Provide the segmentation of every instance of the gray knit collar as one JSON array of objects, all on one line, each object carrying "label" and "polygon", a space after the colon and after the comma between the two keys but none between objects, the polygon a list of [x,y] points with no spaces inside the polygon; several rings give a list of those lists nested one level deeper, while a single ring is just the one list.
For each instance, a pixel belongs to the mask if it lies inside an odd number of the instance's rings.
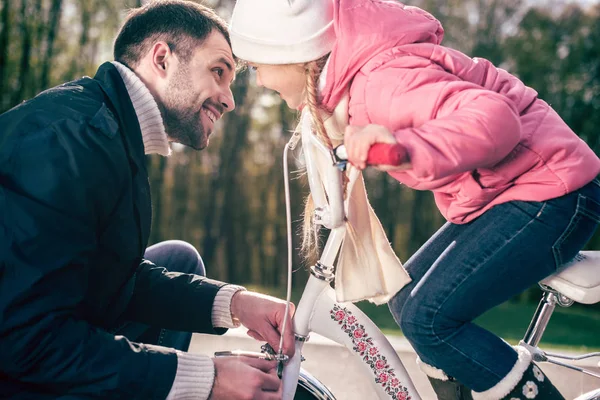
[{"label": "gray knit collar", "polygon": [[116,68],[122,77],[132,103],[139,122],[144,146],[145,154],[159,154],[163,156],[170,156],[171,150],[160,111],[156,102],[149,90],[139,77],[130,69],[121,63],[114,61],[112,63]]}]

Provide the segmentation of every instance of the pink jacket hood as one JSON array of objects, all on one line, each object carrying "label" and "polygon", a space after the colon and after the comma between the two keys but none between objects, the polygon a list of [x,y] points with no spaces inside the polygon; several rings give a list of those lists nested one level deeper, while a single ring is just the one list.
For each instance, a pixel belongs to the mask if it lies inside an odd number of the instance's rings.
[{"label": "pink jacket hood", "polygon": [[507,71],[497,68],[485,59],[471,58],[460,52],[442,46],[443,30],[441,24],[427,12],[392,1],[376,0],[334,0],[334,21],[336,40],[329,59],[324,87],[321,93],[322,104],[331,111],[349,90],[349,124],[356,125],[378,124],[387,127],[407,150],[412,166],[408,170],[390,173],[394,178],[415,189],[433,191],[438,208],[447,220],[456,223],[468,222],[497,204],[514,200],[542,201],[561,196],[582,187],[600,174],[600,161],[594,153],[564,122],[548,104],[537,98],[537,93]]},{"label": "pink jacket hood", "polygon": [[[444,31],[440,22],[427,12],[416,7],[406,6],[393,0],[387,1],[357,0],[334,0],[334,27],[336,38],[328,64],[326,85],[322,93],[322,103],[327,109],[332,110],[340,100],[349,84],[358,71],[372,58],[382,52],[398,46],[415,43],[422,43],[441,44],[444,35]],[[360,8],[360,13],[353,11]]]}]

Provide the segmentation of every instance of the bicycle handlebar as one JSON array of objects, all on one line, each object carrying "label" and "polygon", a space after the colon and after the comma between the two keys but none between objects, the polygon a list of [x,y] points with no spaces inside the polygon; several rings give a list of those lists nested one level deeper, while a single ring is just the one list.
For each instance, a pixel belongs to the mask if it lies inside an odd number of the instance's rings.
[{"label": "bicycle handlebar", "polygon": [[[367,165],[383,165],[398,166],[408,161],[407,153],[405,147],[399,144],[375,143],[370,147],[367,158]],[[344,145],[340,145],[334,149],[334,154],[339,161],[347,161],[347,152]]]},{"label": "bicycle handlebar", "polygon": [[372,145],[367,156],[367,164],[372,165],[386,165],[397,166],[402,164],[407,161],[407,153],[405,147],[399,144],[375,143],[377,144]]}]

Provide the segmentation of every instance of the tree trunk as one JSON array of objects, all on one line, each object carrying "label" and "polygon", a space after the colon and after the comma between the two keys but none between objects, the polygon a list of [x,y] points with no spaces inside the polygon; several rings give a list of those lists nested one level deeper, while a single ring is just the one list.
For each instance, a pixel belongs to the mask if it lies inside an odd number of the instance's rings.
[{"label": "tree trunk", "polygon": [[415,253],[432,235],[436,231],[437,219],[435,214],[436,210],[432,200],[432,193],[424,191],[415,190],[411,218],[410,231],[408,247],[408,257]]},{"label": "tree trunk", "polygon": [[210,265],[216,253],[218,241],[220,233],[219,227],[215,226],[218,219],[217,212],[219,209],[219,198],[221,197],[219,174],[217,176],[212,178],[209,191],[208,192],[208,201],[205,215],[204,228],[205,234],[202,246],[202,255],[205,265]]},{"label": "tree trunk", "polygon": [[[97,57],[99,53],[99,48],[100,42],[99,44],[100,37],[95,37],[97,38],[94,38],[90,45],[90,51],[88,61],[86,68],[87,71],[87,67],[92,67],[97,65]],[[85,69],[84,72],[85,74]]]},{"label": "tree trunk", "polygon": [[5,82],[7,73],[8,59],[8,47],[11,24],[9,16],[10,12],[10,0],[3,0],[2,5],[0,40],[0,111],[4,111],[4,94],[8,92],[5,86]]},{"label": "tree trunk", "polygon": [[30,17],[35,21],[35,25],[32,29],[32,45],[35,61],[33,64],[33,69],[29,75],[31,80],[28,84],[29,92],[28,97],[34,96],[41,90],[40,83],[41,70],[40,66],[41,66],[40,62],[44,53],[43,49],[44,37],[47,28],[46,23],[46,8],[44,0],[36,0],[33,9],[34,17]]},{"label": "tree trunk", "polygon": [[164,185],[165,171],[168,158],[156,155],[154,156],[149,156],[149,172],[151,184],[153,220],[150,238],[150,243],[153,244],[166,239],[162,225],[163,221],[163,196],[165,196]]},{"label": "tree trunk", "polygon": [[[249,125],[248,107],[243,104],[248,88],[249,79],[247,71],[239,74],[233,89],[234,98],[238,99],[238,112],[227,114],[224,120],[224,125],[227,130],[227,137],[222,141],[220,150],[218,172],[212,179],[210,189],[205,221],[205,235],[202,254],[206,264],[210,265],[215,255],[218,243],[221,238],[225,239],[227,245],[235,246],[235,244],[227,241],[227,237],[221,232],[225,227],[226,219],[231,217],[233,209],[233,198],[237,195],[235,175],[240,171],[242,149],[246,142]],[[229,255],[233,252],[233,248],[227,247]],[[221,208],[219,206],[219,198],[223,199]]]},{"label": "tree trunk", "polygon": [[45,9],[43,0],[36,0],[34,6],[34,11],[36,14],[36,20],[37,28],[35,31],[35,37],[34,41],[38,47],[38,51],[43,39],[43,35],[45,30],[45,22],[44,24],[45,19],[44,17],[45,13]]},{"label": "tree trunk", "polygon": [[[273,183],[276,197],[274,215],[274,235],[276,254],[275,252],[273,279],[275,283],[280,285],[280,287],[285,287],[287,275],[287,241],[286,214],[284,190],[283,161],[283,149],[287,144],[275,146],[277,150],[276,167],[272,169],[277,173],[273,178]],[[290,134],[289,112],[287,110],[287,104],[282,100],[279,105],[279,117],[283,136],[281,140],[285,143],[289,140]],[[290,192],[292,192],[292,183],[290,179]],[[288,159],[292,158],[288,156]]]},{"label": "tree trunk", "polygon": [[[171,222],[170,238],[183,239],[185,236],[186,231],[185,229],[187,217],[187,202],[186,200],[190,194],[189,189],[189,178],[191,170],[189,167],[189,163],[184,162],[175,166],[174,183],[172,194],[173,198],[171,207],[173,215]],[[185,157],[190,157],[189,150],[186,154],[178,154],[182,159]]]},{"label": "tree trunk", "polygon": [[[236,274],[237,261],[239,256],[238,252],[242,251],[239,246],[245,244],[244,238],[240,235],[236,235],[236,223],[239,223],[238,219],[242,219],[241,208],[245,208],[245,202],[239,190],[240,185],[236,176],[240,174],[242,164],[241,159],[242,150],[246,144],[247,132],[249,128],[250,119],[248,115],[243,115],[229,114],[235,117],[229,120],[227,126],[231,128],[236,133],[236,137],[231,141],[227,140],[224,144],[230,144],[227,154],[225,161],[226,167],[223,174],[221,182],[223,186],[223,208],[220,214],[221,237],[224,241],[224,245],[228,256],[227,263],[228,276],[231,280]],[[245,91],[248,86],[244,86]]]},{"label": "tree trunk", "polygon": [[89,62],[87,45],[89,41],[89,31],[91,18],[91,14],[89,2],[80,2],[79,5],[81,8],[81,30],[79,40],[79,50],[78,52],[79,56],[72,59],[70,69],[67,75],[69,80],[78,78],[85,70],[85,65]]},{"label": "tree trunk", "polygon": [[22,51],[19,66],[19,75],[17,81],[18,86],[14,93],[13,92],[12,104],[17,104],[24,99],[24,94],[28,80],[30,65],[31,43],[31,33],[28,25],[27,10],[27,0],[22,0],[21,5],[21,22],[20,31],[22,39]]},{"label": "tree trunk", "polygon": [[[272,216],[268,206],[269,204],[270,187],[269,182],[269,172],[266,176],[262,175],[256,178],[256,182],[251,188],[250,195],[255,197],[258,196],[260,200],[259,202],[260,206],[256,211],[254,217],[250,226],[252,230],[250,233],[253,240],[256,257],[256,262],[252,262],[250,276],[253,282],[261,282],[261,284],[269,285],[268,272],[271,268],[271,260],[269,259],[268,250],[269,243],[267,243],[268,231]],[[276,169],[274,165],[272,169]]]},{"label": "tree trunk", "polygon": [[62,0],[52,0],[52,3],[49,15],[49,24],[46,50],[42,64],[42,71],[40,81],[41,89],[44,90],[48,88],[49,84],[49,74],[53,56],[54,44],[59,28],[62,9]]}]

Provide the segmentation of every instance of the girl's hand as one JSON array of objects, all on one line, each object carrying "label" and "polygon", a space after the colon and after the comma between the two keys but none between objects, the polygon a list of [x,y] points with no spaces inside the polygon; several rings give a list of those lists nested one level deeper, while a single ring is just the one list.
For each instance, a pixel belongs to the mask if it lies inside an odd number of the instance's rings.
[{"label": "girl's hand", "polygon": [[[370,147],[376,143],[382,143],[397,144],[396,139],[388,129],[380,125],[371,124],[366,126],[354,126],[350,125],[346,127],[344,138],[344,144],[346,148],[348,156],[348,161],[357,168],[363,171],[367,166],[367,157]],[[382,167],[378,168],[383,170],[396,169],[396,167]]]}]

